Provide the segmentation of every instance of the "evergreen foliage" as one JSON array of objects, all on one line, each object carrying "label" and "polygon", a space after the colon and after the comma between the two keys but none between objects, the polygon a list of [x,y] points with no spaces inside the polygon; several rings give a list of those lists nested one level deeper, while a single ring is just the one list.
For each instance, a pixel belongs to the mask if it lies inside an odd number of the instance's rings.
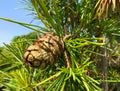
[{"label": "evergreen foliage", "polygon": [[[119,9],[118,4],[120,4],[117,0],[21,0],[27,5],[27,9],[31,11],[31,15],[33,15],[35,19],[41,21],[45,26],[41,26],[33,24],[28,24],[10,19],[0,17],[1,20],[4,20],[21,25],[30,29],[35,32],[27,35],[15,37],[9,45],[5,43],[5,46],[0,48],[0,89],[7,91],[119,91],[120,89],[119,84],[120,80],[119,76],[120,76],[119,66],[120,68],[120,46],[119,48],[120,43],[119,38],[120,40],[120,20],[118,15],[119,13]],[[47,32],[54,33],[55,35],[60,37],[63,40],[65,49],[59,59],[56,59],[54,64],[47,65],[44,69],[39,69],[33,68],[25,62],[24,57],[23,57],[28,47],[34,43],[37,39],[37,37],[41,36]]]}]

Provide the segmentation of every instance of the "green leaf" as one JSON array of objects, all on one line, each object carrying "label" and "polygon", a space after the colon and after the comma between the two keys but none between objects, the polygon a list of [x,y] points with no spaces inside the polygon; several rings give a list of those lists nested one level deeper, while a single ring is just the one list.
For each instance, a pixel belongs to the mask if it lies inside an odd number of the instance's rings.
[{"label": "green leaf", "polygon": [[32,30],[38,32],[43,32],[41,31],[39,30],[48,31],[44,28],[33,24],[29,24],[21,22],[20,22],[7,18],[0,17],[1,20],[3,20],[17,24]]}]

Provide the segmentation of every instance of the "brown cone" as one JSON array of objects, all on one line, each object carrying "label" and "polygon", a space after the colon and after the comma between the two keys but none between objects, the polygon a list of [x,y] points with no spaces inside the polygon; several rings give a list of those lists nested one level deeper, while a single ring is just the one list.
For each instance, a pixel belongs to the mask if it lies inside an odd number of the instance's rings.
[{"label": "brown cone", "polygon": [[64,50],[64,44],[61,38],[58,37],[60,36],[57,36],[51,33],[46,33],[43,35],[44,36],[38,39],[37,40],[33,45],[29,46],[27,50],[24,55],[24,57],[25,61],[29,63],[32,67],[44,69],[45,68],[49,65],[51,65],[55,63],[55,62],[61,55]]}]

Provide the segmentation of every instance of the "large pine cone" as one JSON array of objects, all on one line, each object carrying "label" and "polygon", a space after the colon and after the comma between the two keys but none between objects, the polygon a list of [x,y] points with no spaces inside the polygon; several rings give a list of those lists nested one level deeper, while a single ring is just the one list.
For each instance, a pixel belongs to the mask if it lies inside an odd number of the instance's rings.
[{"label": "large pine cone", "polygon": [[64,43],[63,43],[62,39],[55,35],[51,33],[45,33],[41,38],[37,39],[37,40],[33,45],[29,46],[27,50],[24,55],[24,57],[25,61],[29,63],[32,67],[44,69],[45,68],[49,65],[50,65],[54,64],[56,60],[60,57],[63,52],[64,48],[62,47],[64,47]]}]

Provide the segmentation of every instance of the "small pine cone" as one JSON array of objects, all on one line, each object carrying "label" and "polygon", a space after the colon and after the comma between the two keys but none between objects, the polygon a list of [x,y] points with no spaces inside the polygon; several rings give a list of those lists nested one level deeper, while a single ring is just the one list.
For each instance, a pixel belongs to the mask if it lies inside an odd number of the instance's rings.
[{"label": "small pine cone", "polygon": [[64,44],[62,40],[59,36],[54,35],[51,33],[45,33],[41,38],[37,39],[37,41],[32,45],[30,45],[24,55],[24,57],[25,61],[29,63],[32,67],[44,69],[45,68],[49,65],[50,65],[54,64],[56,60],[60,57],[64,50]]}]

